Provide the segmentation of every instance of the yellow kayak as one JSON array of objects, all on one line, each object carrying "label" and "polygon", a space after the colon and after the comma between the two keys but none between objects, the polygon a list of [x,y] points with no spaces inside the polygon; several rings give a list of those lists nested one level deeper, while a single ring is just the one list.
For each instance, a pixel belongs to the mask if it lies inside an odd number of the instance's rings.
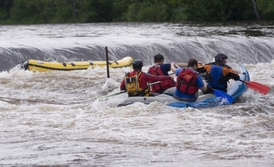
[{"label": "yellow kayak", "polygon": [[[61,70],[65,71],[76,70],[84,70],[89,68],[102,67],[106,67],[106,61],[92,61],[72,62],[62,62],[64,63],[58,62],[49,62],[37,60],[32,60],[32,59],[27,61],[23,64],[23,68],[26,70],[44,72],[46,72],[54,70]],[[112,68],[119,68],[124,67],[131,66],[134,59],[131,57],[126,57],[122,59],[117,61],[109,61],[109,67]]]}]

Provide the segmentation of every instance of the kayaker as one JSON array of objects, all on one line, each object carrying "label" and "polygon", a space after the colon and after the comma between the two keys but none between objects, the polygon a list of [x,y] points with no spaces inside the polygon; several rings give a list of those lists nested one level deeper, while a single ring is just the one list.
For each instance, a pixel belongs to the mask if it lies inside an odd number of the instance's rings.
[{"label": "kayaker", "polygon": [[[153,74],[151,75],[162,76],[169,76],[169,71],[171,71],[171,64],[169,63],[164,63],[164,57],[163,55],[158,53],[159,54],[154,55],[154,65],[148,69],[148,73]],[[171,79],[160,82],[161,83],[151,85],[152,91],[152,92],[161,93],[162,93],[167,89],[175,86],[175,82],[173,78],[171,78]],[[187,67],[187,63],[176,63],[178,66],[183,67]]]},{"label": "kayaker", "polygon": [[126,90],[127,91],[129,96],[153,96],[153,93],[150,88],[150,84],[147,83],[149,83],[153,84],[153,82],[159,82],[172,79],[170,76],[155,76],[148,73],[142,72],[143,62],[139,59],[135,59],[133,62],[133,71],[129,73],[127,73],[125,77],[122,81],[120,85],[120,89],[122,90]]},{"label": "kayaker", "polygon": [[215,57],[215,62],[213,62],[206,64],[202,67],[197,70],[199,73],[203,73],[206,72],[206,81],[209,87],[205,93],[213,93],[213,90],[210,88],[221,90],[225,92],[227,92],[227,83],[230,79],[239,80],[240,78],[237,72],[233,70],[230,66],[226,65],[226,60],[228,59],[227,55],[226,55],[222,53],[218,53]]},{"label": "kayaker", "polygon": [[176,88],[173,95],[174,98],[179,100],[182,101],[189,101],[193,102],[197,100],[198,94],[198,90],[200,89],[204,92],[208,91],[207,90],[207,86],[200,75],[196,70],[198,69],[198,61],[195,59],[191,58],[188,62],[188,67],[184,69],[184,68],[177,67],[176,64],[172,64],[171,68],[175,73],[176,77],[177,75]]}]

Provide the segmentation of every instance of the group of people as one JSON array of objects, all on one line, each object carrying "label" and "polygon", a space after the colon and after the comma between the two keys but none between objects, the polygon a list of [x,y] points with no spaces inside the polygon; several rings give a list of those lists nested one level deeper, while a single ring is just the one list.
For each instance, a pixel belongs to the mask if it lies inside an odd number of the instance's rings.
[{"label": "group of people", "polygon": [[[201,65],[197,60],[193,58],[189,59],[188,63],[164,63],[164,56],[160,54],[154,55],[154,65],[148,69],[147,73],[142,71],[143,63],[140,59],[135,59],[133,62],[133,71],[126,74],[120,85],[120,90],[126,90],[129,96],[154,96],[158,94],[163,93],[167,88],[176,87],[172,97],[181,101],[189,101],[193,102],[197,100],[197,93],[199,89],[205,94],[209,93],[213,93],[215,89],[221,90],[225,92],[227,91],[227,83],[229,79],[239,80],[239,75],[230,67],[226,65],[226,61],[228,58],[224,53],[218,53],[215,57],[215,61],[207,64]],[[169,73],[171,71],[177,76],[176,83]],[[206,73],[206,79],[204,82],[200,74],[201,73]]]}]

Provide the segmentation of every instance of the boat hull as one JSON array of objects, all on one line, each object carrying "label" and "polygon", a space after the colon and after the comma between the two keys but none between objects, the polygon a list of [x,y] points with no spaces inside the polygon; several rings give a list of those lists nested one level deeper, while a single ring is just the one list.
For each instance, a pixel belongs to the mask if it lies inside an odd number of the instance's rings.
[{"label": "boat hull", "polygon": [[[57,62],[49,62],[37,60],[35,60],[32,59],[27,61],[21,66],[26,70],[42,72],[45,72],[57,70],[65,71],[78,70],[85,70],[89,68],[102,67],[106,67],[106,61],[95,61],[71,62],[63,62],[65,63]],[[117,61],[110,61],[108,65],[109,65],[110,68],[119,68],[124,67],[131,66],[134,59],[131,57],[126,57],[122,59]]]},{"label": "boat hull", "polygon": [[[175,87],[167,90],[162,94],[157,96],[151,97],[130,97],[125,100],[117,106],[126,106],[132,104],[136,102],[140,102],[146,104],[148,104],[152,102],[160,102],[172,107],[185,108],[189,107],[198,108],[206,108],[220,106],[224,105],[228,105],[228,103],[225,99],[218,97],[217,97],[213,94],[203,94],[200,90],[199,93],[198,98],[196,102],[192,102],[180,101],[172,97]],[[237,81],[231,80],[229,81],[227,94],[229,95],[233,98],[233,102],[234,102],[248,89],[247,85],[240,81]],[[234,64],[229,64],[234,70],[238,72],[239,75],[241,80],[246,81],[250,81],[250,77],[248,72],[245,67],[241,64],[233,63]]]}]

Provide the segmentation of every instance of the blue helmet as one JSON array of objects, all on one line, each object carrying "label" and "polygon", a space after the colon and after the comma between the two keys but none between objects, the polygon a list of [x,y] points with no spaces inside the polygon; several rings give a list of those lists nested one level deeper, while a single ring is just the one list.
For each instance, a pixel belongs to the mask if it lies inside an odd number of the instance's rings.
[{"label": "blue helmet", "polygon": [[218,53],[215,57],[215,62],[218,63],[223,63],[222,59],[223,60],[224,59],[228,59],[227,55],[226,55],[222,53]]},{"label": "blue helmet", "polygon": [[133,69],[138,69],[136,70],[142,69],[143,65],[143,62],[139,59],[135,59],[133,62]]}]

